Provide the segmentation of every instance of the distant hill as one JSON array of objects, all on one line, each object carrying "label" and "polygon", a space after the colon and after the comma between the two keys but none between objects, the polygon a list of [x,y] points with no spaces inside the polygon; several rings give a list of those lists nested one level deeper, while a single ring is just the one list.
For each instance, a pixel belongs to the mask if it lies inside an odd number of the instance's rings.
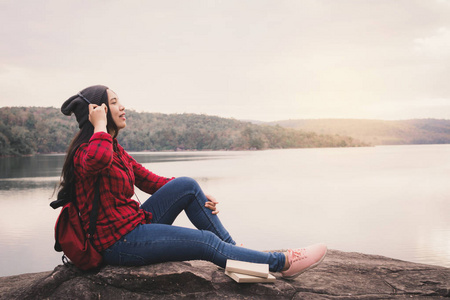
[{"label": "distant hill", "polygon": [[304,120],[288,120],[264,123],[270,125],[277,125],[286,128],[309,131],[319,134],[332,135],[336,134],[346,136],[350,136],[356,139],[372,145],[391,145],[414,144],[445,144],[450,143],[450,120],[428,119],[396,120],[398,121],[348,119],[306,119]]},{"label": "distant hill", "polygon": [[[192,150],[248,150],[294,148],[329,147],[350,147],[367,145],[353,138],[334,134],[329,135],[268,125],[257,125],[247,122],[212,116],[192,114],[176,114],[140,113],[127,109],[127,121],[128,127],[119,134],[118,140],[124,148],[130,151]],[[78,130],[74,116],[70,117],[64,116],[57,108],[31,107],[1,107],[0,112],[0,156],[13,155],[27,155],[39,153],[63,153]]]}]

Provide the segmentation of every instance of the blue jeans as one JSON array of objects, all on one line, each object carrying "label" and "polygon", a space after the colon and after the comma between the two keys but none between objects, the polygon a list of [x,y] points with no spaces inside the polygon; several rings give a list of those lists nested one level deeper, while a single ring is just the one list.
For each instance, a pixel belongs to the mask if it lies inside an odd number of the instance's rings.
[{"label": "blue jeans", "polygon": [[[103,252],[104,261],[108,264],[117,265],[137,266],[172,261],[206,260],[224,268],[228,259],[268,264],[271,272],[280,272],[285,264],[285,254],[276,252],[262,252],[238,247],[220,221],[217,215],[212,214],[212,211],[204,206],[207,199],[197,182],[191,178],[181,177],[168,182],[140,206],[153,214],[152,224],[141,224]],[[185,228],[171,225],[183,209],[190,220],[197,229]]]}]

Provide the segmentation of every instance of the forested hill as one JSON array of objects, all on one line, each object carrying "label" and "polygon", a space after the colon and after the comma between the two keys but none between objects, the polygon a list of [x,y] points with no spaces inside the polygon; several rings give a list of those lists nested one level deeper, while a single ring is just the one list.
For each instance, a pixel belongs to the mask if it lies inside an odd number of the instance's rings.
[{"label": "forested hill", "polygon": [[332,135],[337,134],[345,136],[350,136],[356,139],[372,145],[390,145],[413,144],[445,144],[450,143],[450,120],[426,119],[399,120],[393,121],[378,120],[338,119],[324,119],[308,120],[290,120],[280,121],[264,124],[277,125],[286,128],[296,129],[314,132],[318,134],[327,134]]},{"label": "forested hill", "polygon": [[[138,113],[127,109],[127,128],[120,133],[118,139],[120,144],[128,151],[194,150],[235,150],[281,148],[332,147],[365,146],[361,142],[349,137],[334,135],[323,135],[299,130],[283,128],[279,126],[257,125],[246,122],[212,116],[191,114],[178,114]],[[74,116],[68,117],[64,115],[56,108],[30,107],[1,107],[0,112],[0,156],[11,155],[26,155],[40,153],[63,153],[78,130],[77,124]]]}]

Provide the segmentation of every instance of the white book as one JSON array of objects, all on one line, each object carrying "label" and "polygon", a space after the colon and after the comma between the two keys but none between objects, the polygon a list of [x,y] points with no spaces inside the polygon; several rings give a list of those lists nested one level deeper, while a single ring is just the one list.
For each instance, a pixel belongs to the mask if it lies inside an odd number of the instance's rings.
[{"label": "white book", "polygon": [[234,260],[227,259],[226,266],[225,270],[229,272],[239,273],[240,274],[251,275],[263,278],[268,278],[269,276],[269,265],[267,264],[253,263]]},{"label": "white book", "polygon": [[239,283],[272,283],[276,281],[276,279],[273,275],[269,274],[268,278],[264,278],[255,276],[237,273],[233,272],[225,271],[225,274],[230,277],[234,280]]}]

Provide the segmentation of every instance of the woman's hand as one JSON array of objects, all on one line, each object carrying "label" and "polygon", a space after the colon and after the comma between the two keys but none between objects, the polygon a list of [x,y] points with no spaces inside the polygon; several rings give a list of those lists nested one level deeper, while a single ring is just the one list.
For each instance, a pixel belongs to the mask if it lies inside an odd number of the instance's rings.
[{"label": "woman's hand", "polygon": [[218,214],[219,212],[216,207],[217,204],[219,203],[213,196],[209,195],[205,195],[208,200],[209,201],[205,203],[205,207],[210,209],[211,211],[212,209],[212,214]]},{"label": "woman's hand", "polygon": [[107,107],[104,103],[100,106],[99,106],[95,104],[90,104],[89,107],[89,120],[92,124],[94,127],[94,133],[102,131],[107,133]]}]

